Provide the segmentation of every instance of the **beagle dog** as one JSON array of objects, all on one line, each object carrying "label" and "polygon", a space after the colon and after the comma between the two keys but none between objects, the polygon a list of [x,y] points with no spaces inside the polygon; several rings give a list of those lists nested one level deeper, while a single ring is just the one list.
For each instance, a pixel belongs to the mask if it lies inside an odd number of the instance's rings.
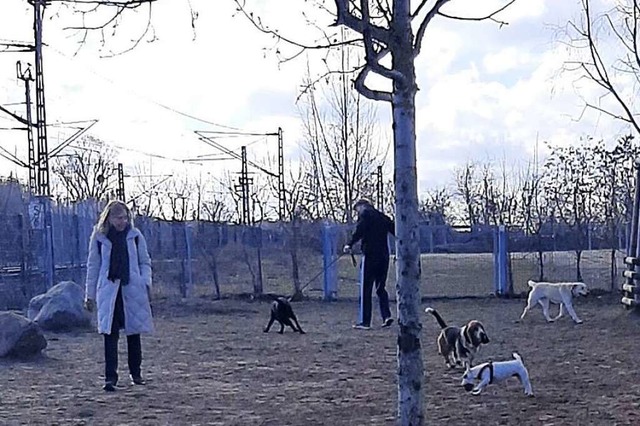
[{"label": "beagle dog", "polygon": [[489,344],[489,339],[483,325],[480,321],[474,320],[470,321],[465,325],[461,327],[453,326],[448,326],[436,310],[432,308],[428,307],[425,312],[433,315],[442,329],[437,339],[439,353],[444,357],[446,365],[450,368],[454,368],[457,365],[463,365],[469,369],[472,365],[473,359],[482,344]]}]

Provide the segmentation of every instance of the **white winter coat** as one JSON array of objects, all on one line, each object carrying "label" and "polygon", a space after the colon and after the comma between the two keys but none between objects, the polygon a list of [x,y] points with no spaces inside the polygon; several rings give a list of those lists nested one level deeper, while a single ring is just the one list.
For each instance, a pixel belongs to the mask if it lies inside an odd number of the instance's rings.
[{"label": "white winter coat", "polygon": [[[153,332],[153,322],[151,309],[147,291],[152,286],[151,263],[145,238],[137,228],[131,228],[126,236],[129,259],[129,284],[122,286],[122,292],[125,321],[124,333],[128,335]],[[95,300],[97,307],[98,333],[110,335],[118,289],[118,285],[108,279],[112,244],[105,234],[98,232],[94,232],[90,241],[85,288],[85,298]],[[102,247],[98,247],[99,241]]]}]

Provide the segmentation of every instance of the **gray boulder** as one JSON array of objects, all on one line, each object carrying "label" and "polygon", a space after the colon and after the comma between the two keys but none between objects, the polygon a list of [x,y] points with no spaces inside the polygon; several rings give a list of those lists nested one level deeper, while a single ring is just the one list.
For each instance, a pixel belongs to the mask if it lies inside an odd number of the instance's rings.
[{"label": "gray boulder", "polygon": [[84,299],[84,289],[79,285],[72,281],[65,281],[58,284],[45,293],[32,298],[29,304],[27,317],[38,324],[42,329],[52,331],[67,331],[78,328],[86,328],[91,327],[91,315],[85,310],[83,305]]},{"label": "gray boulder", "polygon": [[41,351],[47,347],[47,342],[39,326],[34,322],[22,316],[12,312],[0,312],[0,357],[28,358],[40,354]]}]

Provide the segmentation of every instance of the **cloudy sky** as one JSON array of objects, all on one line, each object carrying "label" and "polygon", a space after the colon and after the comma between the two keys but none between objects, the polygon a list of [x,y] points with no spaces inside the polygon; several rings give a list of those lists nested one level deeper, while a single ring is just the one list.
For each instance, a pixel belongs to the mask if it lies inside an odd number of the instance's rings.
[{"label": "cloudy sky", "polygon": [[[77,33],[63,28],[80,24],[79,17],[51,7],[45,22],[45,73],[48,123],[100,119],[90,134],[127,150],[121,150],[121,160],[130,168],[131,163],[151,158],[167,167],[183,167],[180,162],[136,155],[136,151],[179,160],[216,151],[197,140],[194,130],[222,130],[230,128],[259,133],[271,133],[283,127],[286,156],[294,163],[299,156],[300,123],[297,101],[306,63],[304,56],[280,65],[272,52],[273,40],[255,30],[243,17],[235,16],[232,0],[190,0],[198,16],[194,30],[191,25],[191,11],[186,2],[163,0],[156,2],[153,10],[154,42],[143,41],[129,53],[108,57],[110,52],[128,47],[145,28],[145,13],[129,14],[114,35],[108,34],[105,46],[95,34],[79,49]],[[597,96],[597,91],[575,75],[561,72],[567,53],[562,34],[568,20],[579,18],[579,0],[520,0],[499,17],[510,24],[503,27],[491,22],[463,22],[439,19],[427,31],[422,52],[416,64],[420,90],[417,97],[418,170],[420,192],[451,182],[454,168],[468,161],[493,161],[524,168],[532,159],[537,145],[543,157],[543,140],[558,144],[574,143],[586,135],[611,140],[628,130],[619,123],[593,113],[582,114],[584,103],[581,96]],[[265,23],[294,38],[309,39],[314,36],[297,11],[288,11],[286,5],[307,3],[277,0],[247,0]],[[26,0],[2,0],[0,19],[0,42],[11,40],[31,41],[32,16]],[[28,54],[0,53],[0,104],[22,115],[23,86],[15,77],[16,60],[32,60]],[[275,139],[271,137],[220,140],[232,149],[251,143],[250,156],[256,159],[276,153]],[[453,0],[444,11],[478,17],[502,1]],[[26,159],[26,136],[21,132],[0,130],[0,146]],[[388,104],[377,105],[382,144],[389,144],[390,122]],[[216,175],[227,169],[239,169],[237,162],[212,162],[193,167]],[[73,132],[63,127],[49,130],[50,148]],[[0,158],[0,176],[12,173],[24,176],[26,171]],[[0,112],[0,128],[15,125],[11,118]],[[318,15],[318,26],[325,27],[332,22],[326,15]],[[616,0],[601,0],[603,7],[610,7]]]}]

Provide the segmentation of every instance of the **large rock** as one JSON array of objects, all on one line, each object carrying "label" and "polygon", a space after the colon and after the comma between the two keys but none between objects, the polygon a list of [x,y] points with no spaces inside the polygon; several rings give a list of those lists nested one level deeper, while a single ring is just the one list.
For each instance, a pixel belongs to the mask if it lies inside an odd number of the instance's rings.
[{"label": "large rock", "polygon": [[39,326],[34,322],[22,316],[12,312],[0,312],[0,357],[5,357],[28,358],[38,354],[47,347],[47,342]]},{"label": "large rock", "polygon": [[84,289],[73,281],[65,281],[58,284],[45,293],[32,298],[29,304],[28,311],[28,318],[34,321],[43,329],[53,331],[67,331],[77,328],[87,328],[91,326],[91,315],[85,310],[83,305],[84,299]]}]

